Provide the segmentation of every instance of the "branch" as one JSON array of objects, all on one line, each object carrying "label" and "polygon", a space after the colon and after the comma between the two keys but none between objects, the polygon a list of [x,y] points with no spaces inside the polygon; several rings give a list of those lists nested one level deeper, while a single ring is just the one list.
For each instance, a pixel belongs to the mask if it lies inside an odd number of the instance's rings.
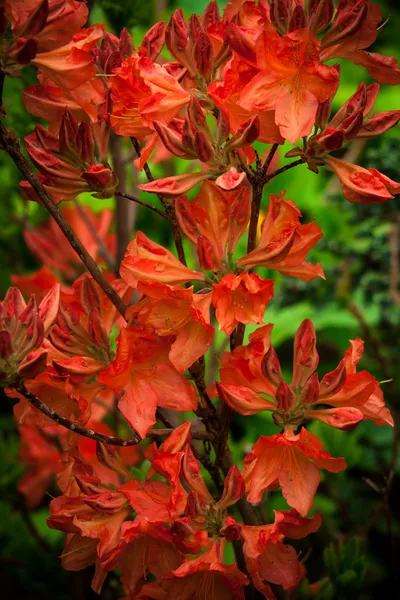
[{"label": "branch", "polygon": [[77,254],[89,272],[116,308],[120,314],[124,317],[126,309],[126,305],[100,270],[96,263],[83,245],[58,207],[51,198],[41,182],[32,170],[28,162],[21,153],[18,142],[14,140],[2,123],[0,123],[0,140],[2,149],[6,151],[12,159],[17,167],[31,185],[42,203],[60,227],[73,249]]},{"label": "branch", "polygon": [[291,163],[287,164],[266,176],[266,180],[265,182],[267,183],[277,176],[299,165],[304,164],[305,161],[303,159],[299,159]]},{"label": "branch", "polygon": [[[116,269],[118,274],[120,265],[123,259],[128,245],[131,239],[132,232],[137,206],[129,202],[122,196],[115,195],[115,220],[117,237],[116,252]],[[122,153],[122,138],[115,134],[111,133],[109,147],[112,159],[113,169],[118,179],[121,190],[126,190],[126,165]]]},{"label": "branch", "polygon": [[[124,447],[137,445],[143,439],[138,436],[130,438],[121,438],[110,436],[91,430],[87,429],[81,425],[73,422],[57,413],[40,400],[37,396],[31,393],[26,387],[23,382],[18,382],[15,386],[15,390],[19,393],[41,412],[56,423],[64,427],[73,432],[88,438],[105,444]],[[149,431],[146,437],[153,438],[158,438],[170,435],[175,429],[157,429]],[[206,432],[192,432],[192,438],[200,440],[210,440],[210,435]]]},{"label": "branch", "polygon": [[151,210],[156,213],[160,216],[165,219],[169,219],[166,213],[154,206],[143,201],[136,197],[118,190],[118,191],[115,192],[115,196],[127,199],[128,200],[136,203]]}]

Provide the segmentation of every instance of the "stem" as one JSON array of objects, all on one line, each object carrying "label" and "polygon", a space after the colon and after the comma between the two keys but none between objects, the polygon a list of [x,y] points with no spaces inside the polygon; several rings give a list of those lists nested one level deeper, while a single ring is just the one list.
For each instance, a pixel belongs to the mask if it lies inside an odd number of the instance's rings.
[{"label": "stem", "polygon": [[266,183],[270,181],[277,176],[301,164],[305,164],[303,159],[299,159],[282,167],[273,172],[266,176]]},{"label": "stem", "polygon": [[279,144],[273,144],[263,167],[263,170],[264,174],[267,174],[268,170],[277,151],[279,147]]},{"label": "stem", "polygon": [[[142,439],[138,436],[131,438],[121,438],[105,435],[95,431],[89,430],[77,423],[75,423],[57,413],[49,407],[27,389],[23,382],[18,382],[15,386],[15,390],[19,393],[26,399],[36,408],[56,423],[68,429],[73,432],[88,438],[105,444],[124,447],[137,445]],[[168,436],[175,430],[168,427],[168,429],[157,429],[149,431],[146,437],[157,438]],[[210,435],[206,432],[193,432],[191,438],[201,440],[210,440]]]},{"label": "stem", "polygon": [[169,219],[168,218],[165,212],[152,205],[145,202],[136,197],[118,190],[119,191],[115,192],[115,196],[127,199],[128,200],[136,203],[151,210],[156,213],[160,216],[165,219]]},{"label": "stem", "polygon": [[85,248],[58,207],[51,198],[41,182],[31,169],[29,164],[20,151],[18,142],[14,140],[2,123],[0,123],[0,140],[2,147],[10,156],[20,171],[26,178],[38,196],[41,202],[55,220],[73,248],[89,272],[122,316],[124,316],[127,307],[110,283],[102,273],[96,263]]},{"label": "stem", "polygon": [[[115,217],[117,238],[116,257],[116,261],[117,273],[125,254],[126,249],[130,241],[135,216],[136,206],[127,201],[123,196],[115,194]],[[110,150],[112,159],[113,169],[118,178],[119,184],[122,190],[126,190],[126,171],[125,162],[122,155],[122,138],[115,134],[111,134],[110,139]]]}]

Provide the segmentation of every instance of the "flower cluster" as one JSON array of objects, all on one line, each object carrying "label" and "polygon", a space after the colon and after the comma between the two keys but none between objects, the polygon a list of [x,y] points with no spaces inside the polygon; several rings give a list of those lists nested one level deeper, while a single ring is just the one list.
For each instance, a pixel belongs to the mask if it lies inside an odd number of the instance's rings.
[{"label": "flower cluster", "polygon": [[[73,0],[0,1],[0,68],[4,76],[15,76],[29,63],[37,68],[38,83],[23,91],[26,111],[49,122],[48,128],[38,124],[24,142],[37,172],[27,170],[22,156],[18,163],[25,178],[20,187],[24,199],[44,203],[56,220],[24,232],[26,242],[42,266],[28,277],[14,276],[14,284],[31,297],[26,305],[20,290],[11,287],[0,307],[0,384],[17,403],[14,408],[22,439],[21,456],[31,470],[19,484],[30,507],[37,505],[54,475],[61,494],[50,503],[49,527],[66,532],[62,567],[74,571],[95,564],[93,588],[99,594],[108,572],[118,568],[126,599],[244,599],[249,585],[271,600],[278,585],[292,592],[307,570],[285,538],[299,539],[318,530],[322,516],[310,514],[322,469],[335,473],[346,469],[345,458],[331,456],[307,426],[313,420],[349,431],[368,418],[377,425],[394,425],[377,380],[366,371],[356,371],[364,348],[362,340],[354,340],[336,369],[319,377],[315,329],[309,319],[300,324],[294,339],[293,380],[286,381],[273,346],[267,308],[274,298],[274,277],[325,278],[322,266],[308,261],[308,254],[324,235],[316,222],[304,223],[295,201],[274,193],[261,211],[264,187],[281,172],[302,164],[316,173],[326,165],[339,177],[345,199],[356,203],[383,202],[400,193],[400,185],[377,171],[350,164],[335,155],[348,141],[380,135],[400,121],[400,111],[372,112],[380,84],[360,85],[352,97],[332,116],[332,105],[340,80],[339,66],[327,62],[338,57],[363,66],[378,83],[400,84],[400,69],[395,59],[366,51],[378,36],[382,17],[380,7],[367,0],[342,0],[336,9],[332,0],[233,0],[220,15],[216,1],[187,21],[181,10],[151,28],[136,51],[127,29],[118,36],[105,32],[103,24],[86,27],[87,4]],[[111,230],[112,213],[106,209],[97,214],[71,201],[84,191],[103,199],[123,194],[111,154],[110,136],[134,143],[136,168],[149,178],[139,189],[159,197],[162,210],[135,197],[130,199],[159,212],[171,225],[178,255],[137,230],[120,265],[110,264],[118,242]],[[269,410],[277,430],[273,436],[261,436],[243,460],[243,469],[233,464],[227,440],[233,411],[246,416]],[[264,524],[254,507],[268,490],[280,488],[289,510],[276,510],[274,523]],[[185,161],[185,173],[154,179],[147,163],[176,156]],[[217,328],[231,344],[214,370],[210,368]],[[2,124],[2,144],[12,158],[19,155]],[[279,168],[279,147],[292,144],[285,157],[298,159]],[[225,549],[231,544],[238,561],[227,565]],[[90,273],[84,273],[74,251],[78,251]],[[245,325],[256,326],[245,344]],[[77,237],[91,256],[90,262],[80,250]],[[190,262],[184,257],[189,245],[193,251]]]}]

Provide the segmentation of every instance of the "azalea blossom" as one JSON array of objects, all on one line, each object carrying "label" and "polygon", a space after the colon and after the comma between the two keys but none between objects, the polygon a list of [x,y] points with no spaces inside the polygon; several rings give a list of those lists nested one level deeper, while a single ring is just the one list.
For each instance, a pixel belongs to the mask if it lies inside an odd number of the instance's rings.
[{"label": "azalea blossom", "polygon": [[[291,384],[286,383],[282,375],[279,360],[269,341],[272,325],[264,326],[263,345],[257,343],[260,335],[252,334],[248,347],[238,347],[231,353],[224,353],[220,372],[221,382],[216,384],[220,398],[235,410],[245,415],[256,414],[263,410],[272,411],[274,422],[281,428],[298,428],[306,419],[316,419],[338,429],[351,429],[358,425],[362,419],[372,419],[379,424],[394,424],[389,411],[377,400],[371,400],[373,395],[380,394],[378,382],[366,371],[356,373],[355,366],[362,356],[362,341],[352,342],[359,354],[352,365],[349,350],[335,370],[325,375],[320,382],[316,371],[319,359],[316,347],[316,335],[311,321],[305,319],[298,329],[294,343],[294,359],[293,376]],[[232,369],[236,371],[235,380],[231,378]],[[266,399],[260,394],[267,394]],[[364,411],[367,402],[369,407]]]}]

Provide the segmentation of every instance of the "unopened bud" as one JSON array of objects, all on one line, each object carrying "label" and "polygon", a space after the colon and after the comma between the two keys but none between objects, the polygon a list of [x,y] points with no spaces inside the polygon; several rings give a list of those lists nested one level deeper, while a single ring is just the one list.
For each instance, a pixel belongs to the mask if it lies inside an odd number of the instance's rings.
[{"label": "unopened bud", "polygon": [[155,24],[146,34],[139,49],[139,56],[147,56],[150,60],[154,62],[159,55],[164,45],[165,41],[165,34],[166,28],[165,23],[161,21]]},{"label": "unopened bud", "polygon": [[240,125],[237,131],[227,143],[225,147],[228,150],[233,150],[233,149],[246,147],[252,144],[258,138],[260,131],[260,122],[257,114],[250,119],[246,121]]},{"label": "unopened bud", "polygon": [[305,28],[307,24],[306,16],[304,10],[304,8],[298,5],[295,8],[290,18],[288,26],[288,32],[290,32],[301,29]]},{"label": "unopened bud", "polygon": [[131,56],[135,49],[131,34],[129,32],[125,27],[121,32],[119,46],[120,51],[124,58],[127,57]]},{"label": "unopened bud", "polygon": [[200,161],[207,164],[210,161],[215,157],[214,149],[211,143],[205,135],[200,131],[196,131],[194,138],[194,147],[197,155]]}]

